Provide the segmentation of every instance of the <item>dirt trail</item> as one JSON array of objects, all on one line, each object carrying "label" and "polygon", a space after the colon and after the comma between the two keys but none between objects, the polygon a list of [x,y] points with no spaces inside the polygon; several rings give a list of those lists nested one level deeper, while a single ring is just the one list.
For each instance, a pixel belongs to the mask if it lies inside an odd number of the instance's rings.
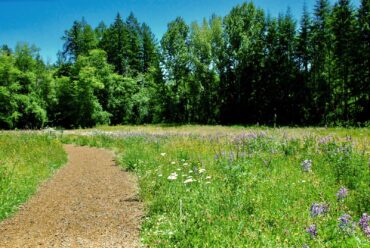
[{"label": "dirt trail", "polygon": [[12,247],[114,247],[139,247],[139,238],[140,218],[142,214],[142,206],[137,197],[137,184],[134,177],[115,166],[113,153],[100,149],[66,145],[65,148],[69,155],[69,163],[55,174],[53,178],[41,186],[39,190],[19,211],[16,215],[0,224],[0,248]]}]

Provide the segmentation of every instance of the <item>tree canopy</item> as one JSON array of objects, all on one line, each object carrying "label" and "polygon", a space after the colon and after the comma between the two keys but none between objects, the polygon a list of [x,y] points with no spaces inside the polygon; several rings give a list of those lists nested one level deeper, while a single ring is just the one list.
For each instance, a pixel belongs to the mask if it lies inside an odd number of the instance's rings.
[{"label": "tree canopy", "polygon": [[349,0],[337,0],[332,6],[328,0],[317,0],[312,15],[305,5],[300,20],[295,20],[289,10],[276,16],[269,15],[249,1],[236,6],[224,17],[214,15],[199,22],[186,23],[181,16],[169,23],[166,31],[160,41],[156,39],[148,24],[142,23],[130,12],[125,20],[119,13],[110,25],[101,22],[94,28],[84,18],[75,21],[62,37],[64,44],[58,55],[58,61],[54,65],[47,64],[41,59],[38,48],[21,42],[13,50],[6,45],[0,47],[0,129],[39,128],[46,126],[59,126],[67,128],[90,127],[100,124],[183,123],[218,124],[311,125],[368,125],[370,120],[370,13],[370,0],[362,0],[359,7],[355,8]]}]

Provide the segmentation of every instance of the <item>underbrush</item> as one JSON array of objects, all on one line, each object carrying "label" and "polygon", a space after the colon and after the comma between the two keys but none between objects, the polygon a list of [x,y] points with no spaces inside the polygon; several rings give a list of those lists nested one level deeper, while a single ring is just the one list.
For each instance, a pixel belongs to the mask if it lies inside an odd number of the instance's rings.
[{"label": "underbrush", "polygon": [[12,134],[0,134],[0,220],[4,219],[14,212],[18,206],[27,200],[36,190],[39,184],[48,177],[68,159],[60,142],[42,135],[14,133]]},{"label": "underbrush", "polygon": [[370,218],[365,214],[370,212],[370,185],[369,156],[366,152],[367,146],[360,150],[351,140],[336,139],[332,136],[321,137],[311,134],[303,138],[291,138],[273,135],[269,132],[255,131],[230,136],[226,134],[200,135],[152,134],[127,134],[110,136],[97,133],[91,137],[65,136],[63,142],[110,148],[115,150],[120,165],[124,168],[135,172],[139,178],[141,199],[145,202],[147,212],[142,227],[142,242],[149,247],[369,247],[370,230],[368,224]]}]

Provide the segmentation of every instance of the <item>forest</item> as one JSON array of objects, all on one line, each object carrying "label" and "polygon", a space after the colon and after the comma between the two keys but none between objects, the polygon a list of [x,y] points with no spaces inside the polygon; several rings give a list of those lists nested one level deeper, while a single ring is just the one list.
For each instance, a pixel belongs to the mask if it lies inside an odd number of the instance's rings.
[{"label": "forest", "polygon": [[223,124],[305,126],[347,126],[370,125],[370,0],[362,0],[357,8],[348,0],[339,0],[332,4],[327,0],[318,0],[312,10],[304,6],[300,20],[295,20],[289,10],[276,16],[271,16],[250,1],[236,6],[224,17],[214,15],[200,23],[194,22],[189,24],[180,16],[168,24],[167,29],[160,41],[155,37],[148,24],[139,22],[132,12],[126,19],[118,13],[111,24],[100,23],[97,27],[93,27],[83,18],[74,22],[70,28],[61,34],[64,44],[59,53],[57,62],[52,64],[43,61],[36,46],[20,42],[14,49],[4,44],[0,49],[0,129],[34,129],[48,126],[68,128],[83,128],[103,124],[117,125],[123,124],[172,123]]}]

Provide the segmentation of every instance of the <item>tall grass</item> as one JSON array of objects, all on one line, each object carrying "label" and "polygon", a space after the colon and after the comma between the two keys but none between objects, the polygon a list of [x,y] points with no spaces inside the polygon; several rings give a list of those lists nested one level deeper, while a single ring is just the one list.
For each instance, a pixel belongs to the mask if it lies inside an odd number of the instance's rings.
[{"label": "tall grass", "polygon": [[370,212],[370,184],[369,157],[366,146],[357,147],[351,139],[344,139],[342,131],[337,139],[333,133],[326,137],[319,136],[310,130],[309,135],[301,135],[305,130],[300,130],[300,135],[286,135],[284,131],[277,133],[273,130],[244,130],[240,132],[210,132],[205,135],[200,130],[194,130],[196,134],[180,132],[148,132],[96,133],[92,136],[66,136],[63,142],[110,148],[116,151],[119,163],[124,168],[135,172],[139,178],[141,198],[147,207],[147,211],[142,230],[142,242],[149,247],[357,247],[369,247],[369,239],[363,226],[358,224],[362,214]]},{"label": "tall grass", "polygon": [[0,134],[0,220],[4,219],[14,212],[18,206],[27,200],[36,190],[38,185],[52,174],[55,169],[59,168],[62,164],[66,162],[67,157],[60,142],[42,135],[30,134],[13,133],[11,134]]}]

